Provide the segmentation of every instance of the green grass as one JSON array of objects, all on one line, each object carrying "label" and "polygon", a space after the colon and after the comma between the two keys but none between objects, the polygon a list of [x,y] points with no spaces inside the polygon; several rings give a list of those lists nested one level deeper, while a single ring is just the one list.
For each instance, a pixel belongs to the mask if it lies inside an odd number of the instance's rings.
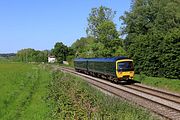
[{"label": "green grass", "polygon": [[18,119],[27,120],[37,120],[48,119],[48,114],[50,110],[45,100],[47,93],[48,89],[47,87],[51,78],[49,72],[36,65],[27,64],[19,63],[15,63],[1,62],[0,65],[0,97],[0,119],[5,120],[14,120]]},{"label": "green grass", "polygon": [[53,119],[71,119],[83,119],[87,120],[88,119],[117,120],[150,120],[154,119],[149,112],[142,109],[134,105],[132,105],[126,102],[113,97],[108,96],[92,87],[86,82],[78,77],[76,77],[72,75],[58,71],[53,73],[53,80],[50,85],[50,90],[48,99],[51,101],[52,99],[52,108],[51,115]]},{"label": "green grass", "polygon": [[67,120],[76,119],[87,119],[124,120],[150,120],[155,119],[148,111],[126,102],[113,97],[108,96],[92,87],[87,83],[83,80],[78,77],[69,74],[54,70],[50,69],[51,67],[47,65],[41,65],[4,62],[0,62],[0,120],[36,120],[59,119],[69,119]]},{"label": "green grass", "polygon": [[136,80],[144,84],[160,88],[174,92],[180,93],[180,80],[176,79],[161,78],[159,77],[150,77],[146,76],[143,74],[137,75],[136,73],[135,77],[135,81]]}]

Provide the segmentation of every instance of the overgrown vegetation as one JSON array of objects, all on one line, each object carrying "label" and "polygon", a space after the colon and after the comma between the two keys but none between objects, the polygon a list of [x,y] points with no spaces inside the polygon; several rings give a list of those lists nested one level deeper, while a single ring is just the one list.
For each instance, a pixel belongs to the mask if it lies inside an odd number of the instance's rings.
[{"label": "overgrown vegetation", "polygon": [[43,68],[36,65],[17,63],[12,63],[4,62],[0,64],[0,97],[0,119],[3,120],[20,120],[18,119],[27,120],[37,120],[50,119],[49,114],[50,108],[48,107],[48,103],[45,99],[47,95],[48,91],[47,87],[51,78],[49,72],[44,69]]},{"label": "overgrown vegetation", "polygon": [[108,119],[129,120],[150,120],[155,119],[148,113],[150,112],[146,111],[142,110],[142,109],[113,97],[108,96],[92,87],[84,81],[79,78],[63,72],[58,71],[53,73],[53,80],[51,83],[50,87],[50,91],[48,99],[53,100],[53,108],[51,114],[53,119],[103,119],[107,120]]}]

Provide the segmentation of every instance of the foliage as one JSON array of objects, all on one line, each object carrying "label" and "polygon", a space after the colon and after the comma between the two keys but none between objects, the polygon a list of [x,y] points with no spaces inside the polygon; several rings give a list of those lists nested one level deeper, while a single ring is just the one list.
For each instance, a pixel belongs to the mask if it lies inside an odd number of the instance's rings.
[{"label": "foliage", "polygon": [[42,51],[36,50],[29,48],[25,49],[23,49],[18,51],[16,55],[16,56],[18,60],[18,61],[25,62],[47,62],[48,55],[49,51],[47,50]]},{"label": "foliage", "polygon": [[[106,21],[104,22],[97,27],[98,32],[97,37],[97,41],[100,43],[102,43],[102,46],[101,47],[97,47],[98,51],[102,51],[102,55],[101,53],[97,56],[101,55],[99,56],[106,57],[111,57],[115,55],[124,55],[125,52],[124,51],[122,47],[122,39],[119,38],[119,33],[117,32],[115,24],[111,21]],[[101,49],[102,48],[104,49]]]},{"label": "foliage", "polygon": [[97,42],[94,38],[90,37],[84,38],[85,37],[81,38],[72,44],[71,48],[75,51],[75,57],[89,58],[96,57],[108,57],[113,56],[126,55],[126,51],[121,47],[121,41],[119,39],[115,40],[108,41],[110,42],[106,44],[109,44],[109,46],[105,46],[103,43],[99,42]]},{"label": "foliage", "polygon": [[53,105],[52,114],[51,114],[53,119],[115,119],[125,120],[130,119],[136,120],[134,119],[142,120],[147,119],[145,120],[150,120],[155,119],[146,111],[141,110],[143,109],[138,108],[135,106],[123,101],[113,97],[105,95],[105,94],[97,90],[81,79],[72,75],[58,71],[54,71],[56,72],[53,72],[53,80],[51,83],[50,87],[51,91],[48,98],[53,100]]},{"label": "foliage", "polygon": [[121,18],[124,22],[124,27],[122,33],[127,35],[125,42],[126,49],[130,57],[132,57],[134,61],[135,65],[135,71],[138,73],[143,72],[147,75],[152,76],[162,76],[172,78],[180,78],[180,73],[179,75],[180,67],[179,69],[180,63],[180,35],[180,11],[179,7],[180,3],[178,0],[170,1],[172,0],[158,0],[160,1],[154,0],[137,0],[133,2],[132,7],[130,12],[126,12]]},{"label": "foliage", "polygon": [[93,51],[91,49],[92,44],[94,44],[95,39],[92,37],[81,37],[81,38],[76,40],[71,46],[71,47],[74,51],[75,53],[75,57],[93,57],[92,54],[93,56]]},{"label": "foliage", "polygon": [[8,62],[4,63],[0,63],[0,92],[0,119],[3,120],[25,120],[23,119],[30,120],[35,120],[50,119],[49,114],[50,109],[48,105],[49,104],[51,104],[44,99],[47,97],[48,90],[47,87],[51,79],[50,76],[49,71],[44,70],[42,67],[36,65],[19,63],[11,63]]},{"label": "foliage", "polygon": [[112,9],[102,6],[98,7],[100,8],[92,8],[91,13],[89,14],[87,31],[89,36],[90,37],[82,38],[81,39],[76,41],[71,47],[75,50],[75,56],[78,57],[87,57],[85,58],[94,57],[109,57],[121,55],[125,55],[126,53],[122,46],[122,41],[119,37],[119,34],[114,23],[113,24],[112,20],[116,12],[111,10]]},{"label": "foliage", "polygon": [[91,9],[91,13],[89,15],[88,20],[87,18],[88,22],[88,26],[86,31],[88,35],[93,37],[95,38],[97,37],[98,29],[97,31],[98,26],[102,24],[103,22],[108,21],[113,21],[111,20],[115,17],[113,16],[117,13],[115,11],[111,11],[113,10],[104,6],[100,6],[99,8],[93,8]]},{"label": "foliage", "polygon": [[66,61],[66,58],[68,54],[68,47],[61,42],[57,42],[54,46],[55,47],[51,50],[53,55],[55,55],[56,58],[58,63],[63,63],[61,62]]},{"label": "foliage", "polygon": [[106,21],[102,23],[97,27],[98,34],[97,32],[97,38],[98,42],[104,43],[103,44],[107,47],[111,46],[108,44],[108,43],[113,40],[119,40],[119,35],[116,29],[115,24],[111,21]]}]

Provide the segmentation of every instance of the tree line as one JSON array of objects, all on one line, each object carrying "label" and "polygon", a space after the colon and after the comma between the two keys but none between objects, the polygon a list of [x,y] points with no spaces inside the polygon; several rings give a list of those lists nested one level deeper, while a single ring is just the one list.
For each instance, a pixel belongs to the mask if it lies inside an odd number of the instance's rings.
[{"label": "tree line", "polygon": [[124,47],[128,54],[134,61],[135,65],[135,69],[138,73],[142,72],[150,76],[156,76],[174,78],[180,78],[180,73],[179,75],[180,67],[180,10],[179,8],[180,4],[180,0],[137,0],[133,2],[130,12],[126,12],[124,16],[121,17],[124,23],[124,26],[122,30],[123,34],[127,34],[126,38],[124,41],[125,46]]},{"label": "tree line", "polygon": [[[81,57],[87,58],[92,57],[103,57],[124,56],[128,56],[134,60],[134,64],[136,73],[143,73],[149,76],[157,76],[171,78],[180,78],[180,73],[179,75],[180,67],[180,16],[180,8],[179,10],[180,1],[178,0],[132,0],[131,7],[130,11],[124,13],[124,15],[119,18],[122,22],[121,28],[118,32],[116,25],[113,21],[113,19],[117,13],[110,8],[103,6],[96,8],[92,8],[88,18],[87,17],[88,25],[86,32],[88,37],[82,37],[78,39],[69,47],[68,47],[61,42],[57,42],[54,47],[50,52],[53,55],[57,58],[57,62],[62,63],[63,59],[64,60],[72,61],[74,58]],[[126,37],[123,40],[120,36],[122,35]],[[26,57],[20,59],[26,60]]]},{"label": "tree line", "polygon": [[49,53],[51,52],[47,50],[42,51],[33,49],[31,48],[26,48],[28,49],[23,49],[18,51],[16,55],[16,59],[17,61],[26,62],[47,62]]}]

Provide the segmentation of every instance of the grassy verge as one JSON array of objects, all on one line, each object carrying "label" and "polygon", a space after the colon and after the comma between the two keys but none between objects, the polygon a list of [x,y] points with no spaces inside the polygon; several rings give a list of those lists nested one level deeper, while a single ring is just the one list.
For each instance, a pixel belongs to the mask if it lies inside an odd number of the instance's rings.
[{"label": "grassy verge", "polygon": [[39,120],[46,119],[50,118],[48,116],[50,109],[47,104],[45,100],[47,93],[48,89],[47,87],[51,78],[49,72],[36,65],[18,63],[14,63],[2,62],[4,63],[0,63],[0,97],[0,119],[5,120],[14,120],[18,119],[27,120]]},{"label": "grassy verge", "polygon": [[180,80],[174,79],[163,78],[155,77],[150,77],[143,75],[145,74],[141,74],[139,75],[135,75],[135,80],[140,82],[144,84],[156,87],[168,90],[174,92],[180,93]]},{"label": "grassy verge", "polygon": [[114,119],[115,120],[150,120],[154,119],[149,113],[149,112],[128,103],[120,100],[116,98],[108,96],[92,87],[84,81],[77,77],[73,76],[69,74],[58,71],[53,73],[53,80],[50,85],[50,90],[48,98],[52,103],[52,108],[51,115],[53,119],[95,119],[110,120]]}]

